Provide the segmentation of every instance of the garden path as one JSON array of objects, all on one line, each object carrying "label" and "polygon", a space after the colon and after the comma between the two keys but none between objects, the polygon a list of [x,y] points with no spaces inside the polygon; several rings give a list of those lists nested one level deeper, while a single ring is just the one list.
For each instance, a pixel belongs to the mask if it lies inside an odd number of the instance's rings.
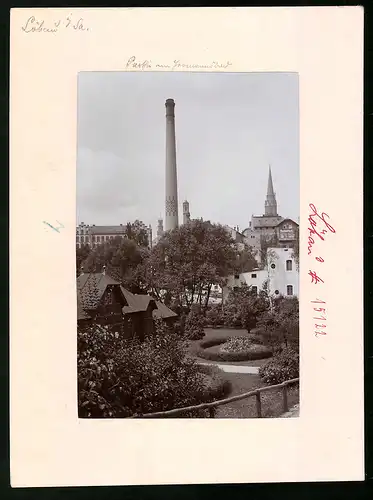
[{"label": "garden path", "polygon": [[259,367],[240,365],[232,365],[224,363],[225,364],[220,364],[216,362],[202,362],[198,361],[198,364],[203,365],[217,366],[220,369],[225,372],[230,373],[234,373],[253,374],[257,375],[259,372]]}]

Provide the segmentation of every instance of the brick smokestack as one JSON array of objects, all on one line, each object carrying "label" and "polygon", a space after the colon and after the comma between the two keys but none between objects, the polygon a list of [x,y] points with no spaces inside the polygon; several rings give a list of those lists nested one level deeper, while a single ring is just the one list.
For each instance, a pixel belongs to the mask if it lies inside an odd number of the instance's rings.
[{"label": "brick smokestack", "polygon": [[168,231],[178,227],[178,204],[177,181],[176,154],[175,120],[175,114],[174,112],[175,104],[173,99],[167,99],[165,104],[166,108],[166,155],[165,190],[165,230]]}]

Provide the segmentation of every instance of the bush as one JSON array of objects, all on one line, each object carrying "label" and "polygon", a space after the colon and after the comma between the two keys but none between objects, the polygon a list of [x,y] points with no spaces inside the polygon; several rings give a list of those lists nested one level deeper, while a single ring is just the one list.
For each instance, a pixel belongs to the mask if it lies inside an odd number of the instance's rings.
[{"label": "bush", "polygon": [[224,325],[224,318],[223,313],[221,307],[221,305],[213,305],[207,310],[206,315],[206,320],[207,324],[212,326],[213,327],[221,326]]},{"label": "bush", "polygon": [[243,327],[249,332],[255,327],[260,317],[269,307],[269,302],[266,290],[261,290],[258,294],[254,293],[251,288],[245,284],[230,293],[226,304],[224,308],[225,325],[230,326]]},{"label": "bush", "polygon": [[233,339],[229,337],[220,337],[216,338],[211,338],[207,340],[199,342],[199,345],[195,352],[198,357],[205,359],[216,361],[244,361],[262,359],[272,356],[272,351],[263,345],[255,344],[250,341],[248,345],[243,350],[231,351],[220,349],[220,352],[209,351],[208,348],[225,343]]},{"label": "bush", "polygon": [[259,370],[259,374],[265,383],[272,385],[278,384],[290,379],[299,378],[299,354],[295,349],[287,347],[275,354],[273,358],[264,364]]},{"label": "bush", "polygon": [[185,333],[185,337],[189,340],[198,340],[203,338],[205,334],[204,329],[205,323],[205,319],[199,308],[194,307],[196,308],[192,308],[186,318],[184,331]]},{"label": "bush", "polygon": [[[185,347],[178,337],[162,327],[156,333],[141,343],[136,339],[125,340],[119,333],[110,331],[104,327],[95,326],[78,332],[78,399],[79,417],[128,417],[135,414],[139,415],[199,404],[213,399],[213,393],[206,388],[206,375],[202,373],[195,361],[187,357]],[[182,417],[199,417],[207,415],[205,411],[196,411]]]},{"label": "bush", "polygon": [[221,370],[215,366],[199,365],[199,371],[204,375],[205,385],[205,396],[208,400],[212,400],[222,399],[228,396],[232,390],[232,386],[231,382],[225,379]]},{"label": "bush", "polygon": [[270,346],[275,350],[284,346],[292,347],[295,350],[299,350],[299,302],[296,297],[290,298],[280,297],[274,301],[274,306],[272,311],[267,311],[262,314],[258,322],[258,329],[263,339],[265,344]]}]

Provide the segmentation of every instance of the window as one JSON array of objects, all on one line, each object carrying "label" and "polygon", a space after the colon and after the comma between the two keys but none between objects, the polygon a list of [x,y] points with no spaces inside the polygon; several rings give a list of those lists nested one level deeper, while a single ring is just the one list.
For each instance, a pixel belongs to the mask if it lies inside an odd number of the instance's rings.
[{"label": "window", "polygon": [[234,277],[234,279],[239,279],[239,274],[235,274]]},{"label": "window", "polygon": [[258,276],[255,274],[251,274],[251,278],[255,278]]},{"label": "window", "polygon": [[287,285],[287,294],[288,296],[292,296],[293,294],[293,286],[291,285]]},{"label": "window", "polygon": [[235,286],[233,287],[233,291],[238,291],[239,289],[239,287]]},{"label": "window", "polygon": [[292,260],[287,260],[286,263],[286,270],[288,271],[292,271]]},{"label": "window", "polygon": [[274,268],[276,267],[274,263],[272,263],[271,266],[272,269],[276,269]]},{"label": "window", "polygon": [[274,294],[275,292],[275,295],[277,295],[279,294],[279,290],[275,290]]},{"label": "window", "polygon": [[218,290],[218,285],[214,285],[214,289],[217,290]]},{"label": "window", "polygon": [[257,294],[257,286],[253,286],[252,285],[251,290],[253,294]]}]

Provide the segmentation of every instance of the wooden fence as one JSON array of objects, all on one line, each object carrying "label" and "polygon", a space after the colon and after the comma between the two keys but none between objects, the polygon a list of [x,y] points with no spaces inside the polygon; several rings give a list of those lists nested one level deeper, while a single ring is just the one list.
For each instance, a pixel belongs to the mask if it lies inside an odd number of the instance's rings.
[{"label": "wooden fence", "polygon": [[298,377],[284,382],[280,384],[270,386],[262,387],[250,392],[234,396],[221,400],[182,408],[178,408],[171,410],[141,415],[136,415],[128,418],[159,418],[176,417],[185,413],[198,410],[208,409],[210,417],[214,418],[214,408],[225,405],[232,402],[249,398],[255,396],[256,402],[257,417],[262,418],[261,393],[282,388],[283,402],[283,413],[289,412],[287,387],[300,382]]}]

